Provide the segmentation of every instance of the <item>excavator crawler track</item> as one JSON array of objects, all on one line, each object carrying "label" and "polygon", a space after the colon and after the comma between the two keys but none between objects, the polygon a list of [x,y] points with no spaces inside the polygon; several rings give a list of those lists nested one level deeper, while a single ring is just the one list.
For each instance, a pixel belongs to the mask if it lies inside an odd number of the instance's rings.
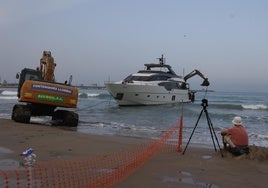
[{"label": "excavator crawler track", "polygon": [[77,113],[71,111],[63,110],[57,110],[52,117],[52,120],[60,121],[61,125],[70,127],[74,127],[78,125],[78,121],[79,117]]},{"label": "excavator crawler track", "polygon": [[31,113],[31,109],[25,105],[15,104],[17,105],[14,105],[12,112],[12,120],[17,121],[15,122],[28,123],[30,122]]}]

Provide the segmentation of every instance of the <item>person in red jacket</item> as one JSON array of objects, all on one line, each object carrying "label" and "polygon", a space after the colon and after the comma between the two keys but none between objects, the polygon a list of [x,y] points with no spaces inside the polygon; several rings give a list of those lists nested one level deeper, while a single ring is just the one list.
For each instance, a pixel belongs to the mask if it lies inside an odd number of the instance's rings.
[{"label": "person in red jacket", "polygon": [[249,144],[248,134],[242,124],[242,118],[238,116],[236,116],[232,121],[232,122],[234,126],[228,129],[221,132],[222,137],[223,141],[224,149],[228,150],[232,154],[237,156],[245,153],[247,154],[249,153],[248,142]]}]

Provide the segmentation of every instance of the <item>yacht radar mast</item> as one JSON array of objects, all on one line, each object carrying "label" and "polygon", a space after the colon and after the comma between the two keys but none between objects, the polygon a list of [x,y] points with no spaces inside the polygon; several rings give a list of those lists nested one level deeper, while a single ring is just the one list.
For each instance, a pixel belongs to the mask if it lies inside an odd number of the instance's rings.
[{"label": "yacht radar mast", "polygon": [[163,55],[163,53],[160,58],[156,58],[159,60],[159,64],[162,65],[166,64],[165,63],[165,59]]}]

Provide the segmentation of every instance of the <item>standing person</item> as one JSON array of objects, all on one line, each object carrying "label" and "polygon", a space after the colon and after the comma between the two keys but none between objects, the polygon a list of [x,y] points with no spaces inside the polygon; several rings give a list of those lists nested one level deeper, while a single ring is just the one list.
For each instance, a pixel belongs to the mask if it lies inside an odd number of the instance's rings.
[{"label": "standing person", "polygon": [[241,155],[245,153],[247,154],[249,153],[248,142],[248,134],[242,124],[242,118],[238,116],[236,116],[232,121],[232,122],[234,126],[228,129],[221,132],[222,137],[223,141],[224,149],[228,150],[231,153],[236,156]]},{"label": "standing person", "polygon": [[56,63],[54,63],[54,59],[51,55],[51,52],[49,51],[44,51],[43,54],[42,58],[40,60],[40,70],[42,71],[43,75],[43,77],[44,81],[55,82],[54,69],[55,71]]}]

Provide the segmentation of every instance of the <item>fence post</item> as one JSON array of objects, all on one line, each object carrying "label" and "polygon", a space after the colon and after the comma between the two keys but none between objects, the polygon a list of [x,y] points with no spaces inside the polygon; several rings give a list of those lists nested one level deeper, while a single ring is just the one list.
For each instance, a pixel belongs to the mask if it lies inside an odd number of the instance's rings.
[{"label": "fence post", "polygon": [[182,138],[183,124],[183,100],[181,104],[182,105],[181,112],[180,121],[179,119],[179,124],[178,139],[178,143],[177,152],[181,152],[182,148],[181,150],[182,146]]}]

